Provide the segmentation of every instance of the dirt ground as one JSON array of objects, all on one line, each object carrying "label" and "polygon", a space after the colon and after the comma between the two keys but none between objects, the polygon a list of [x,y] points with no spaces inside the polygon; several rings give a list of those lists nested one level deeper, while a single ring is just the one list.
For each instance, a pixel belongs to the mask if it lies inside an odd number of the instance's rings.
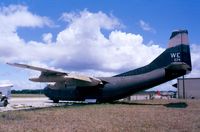
[{"label": "dirt ground", "polygon": [[53,131],[58,132],[103,132],[147,132],[145,131],[152,132],[200,132],[200,100],[180,100],[172,99],[170,100],[153,100],[143,101],[125,102],[121,103],[117,102],[112,104],[98,104],[88,105],[80,104],[68,105],[60,107],[56,107],[40,109],[29,110],[15,111],[4,112],[0,113],[0,132],[49,132]]}]

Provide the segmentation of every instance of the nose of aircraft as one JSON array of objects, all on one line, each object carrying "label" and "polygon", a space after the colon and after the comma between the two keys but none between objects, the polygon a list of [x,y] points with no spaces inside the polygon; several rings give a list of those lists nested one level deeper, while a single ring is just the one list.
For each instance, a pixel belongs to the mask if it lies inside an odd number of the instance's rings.
[{"label": "nose of aircraft", "polygon": [[44,88],[44,95],[48,97],[49,97],[49,89],[50,89],[48,85]]}]

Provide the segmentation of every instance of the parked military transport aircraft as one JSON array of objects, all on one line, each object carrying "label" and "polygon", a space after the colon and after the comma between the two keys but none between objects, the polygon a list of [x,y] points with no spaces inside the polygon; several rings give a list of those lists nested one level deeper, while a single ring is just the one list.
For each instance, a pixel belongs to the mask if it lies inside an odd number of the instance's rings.
[{"label": "parked military transport aircraft", "polygon": [[13,66],[35,70],[40,71],[41,75],[37,78],[30,78],[31,81],[38,82],[54,82],[54,84],[50,84],[45,87],[44,90],[45,95],[55,102],[59,102],[59,100],[85,101],[98,102],[108,102],[124,98],[133,94],[137,92],[151,88],[155,86],[189,73],[192,69],[191,61],[189,44],[188,39],[188,30],[179,30],[172,32],[168,45],[168,47],[165,51],[149,64],[140,68],[110,77],[92,77],[77,75],[75,75],[68,73],[37,67],[24,64],[12,63],[6,63]]}]

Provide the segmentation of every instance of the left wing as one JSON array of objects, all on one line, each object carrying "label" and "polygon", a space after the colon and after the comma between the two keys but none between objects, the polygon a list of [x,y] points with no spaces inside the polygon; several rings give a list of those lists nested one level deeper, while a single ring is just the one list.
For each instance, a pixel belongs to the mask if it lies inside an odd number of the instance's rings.
[{"label": "left wing", "polygon": [[31,69],[32,70],[36,70],[41,72],[41,75],[39,77],[35,78],[30,78],[29,80],[36,82],[64,82],[76,85],[77,86],[95,86],[99,84],[102,84],[102,81],[99,79],[94,77],[90,77],[81,75],[77,75],[68,73],[55,70],[48,69],[34,66],[26,65],[27,64],[11,63],[6,63],[9,65],[18,67],[23,68]]}]

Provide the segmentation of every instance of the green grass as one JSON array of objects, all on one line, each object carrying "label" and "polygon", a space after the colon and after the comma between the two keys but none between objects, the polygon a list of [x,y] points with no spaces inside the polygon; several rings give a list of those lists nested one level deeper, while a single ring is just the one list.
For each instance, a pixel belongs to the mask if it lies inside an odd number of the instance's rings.
[{"label": "green grass", "polygon": [[83,105],[77,105],[58,107],[46,108],[42,109],[30,110],[4,112],[0,113],[0,131],[6,131],[11,132],[16,131],[45,132],[49,132],[53,131],[58,132],[74,132],[83,132],[87,131],[91,132],[98,131],[107,131],[112,132],[118,131],[135,132],[140,131],[161,132],[165,131],[167,132],[172,131],[176,132],[180,131],[187,132],[199,132],[200,128],[200,100],[152,100],[148,101],[140,101],[124,103],[105,104]]}]

